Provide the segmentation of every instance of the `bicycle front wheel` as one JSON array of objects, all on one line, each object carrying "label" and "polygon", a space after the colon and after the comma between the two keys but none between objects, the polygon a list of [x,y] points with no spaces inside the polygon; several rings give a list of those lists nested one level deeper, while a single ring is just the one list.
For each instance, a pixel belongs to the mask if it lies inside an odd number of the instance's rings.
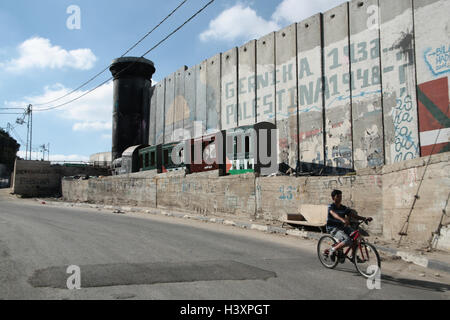
[{"label": "bicycle front wheel", "polygon": [[331,247],[337,243],[335,239],[329,235],[325,235],[320,238],[318,242],[317,249],[318,257],[320,262],[327,268],[331,269],[335,268],[338,263],[338,260],[336,256],[333,262],[331,259],[330,256],[330,251]]},{"label": "bicycle front wheel", "polygon": [[353,257],[355,266],[359,273],[363,276],[367,278],[375,277],[376,273],[381,271],[381,262],[380,257],[376,249],[372,244],[368,243],[362,242],[356,249]]}]

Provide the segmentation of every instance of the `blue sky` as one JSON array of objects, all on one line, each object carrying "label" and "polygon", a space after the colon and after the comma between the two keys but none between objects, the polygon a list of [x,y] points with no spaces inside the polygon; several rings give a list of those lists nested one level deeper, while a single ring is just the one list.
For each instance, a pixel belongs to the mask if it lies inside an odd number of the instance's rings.
[{"label": "blue sky", "polygon": [[[119,1],[115,0],[13,0],[15,1],[0,1],[0,113],[15,112],[1,109],[41,103],[60,97],[74,89],[110,64],[111,60],[122,55],[127,49],[156,25],[179,4],[181,0],[150,1],[142,0]],[[152,79],[159,81],[182,66],[193,66],[214,55],[281,28],[304,19],[320,11],[325,11],[344,2],[339,0],[216,0],[212,5],[146,57],[155,63],[156,71]],[[37,151],[39,145],[50,143],[50,159],[55,160],[88,160],[90,154],[111,150],[112,86],[110,82],[75,102],[56,110],[33,113],[33,148]],[[206,4],[210,0],[188,0],[179,10],[128,55],[140,56]],[[5,128],[9,122],[15,126],[14,138],[26,140],[26,125],[15,125],[17,115],[0,114],[0,125]],[[112,74],[108,71],[93,82],[67,98],[35,109],[54,106],[78,96],[109,78]],[[74,4],[80,9],[80,29],[68,29],[67,20],[73,15],[66,10]],[[26,147],[22,144],[20,156]]]}]

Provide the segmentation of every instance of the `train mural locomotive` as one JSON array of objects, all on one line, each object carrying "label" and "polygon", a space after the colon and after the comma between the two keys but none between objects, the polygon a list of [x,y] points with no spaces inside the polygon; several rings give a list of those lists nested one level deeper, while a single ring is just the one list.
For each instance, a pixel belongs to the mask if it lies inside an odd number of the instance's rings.
[{"label": "train mural locomotive", "polygon": [[182,170],[189,174],[214,170],[219,170],[219,176],[241,174],[251,172],[260,173],[272,165],[277,163],[276,153],[272,146],[276,139],[276,128],[274,124],[267,122],[263,122],[253,125],[239,127],[181,141],[166,144],[130,146],[122,153],[122,157],[113,161],[112,171],[114,175],[143,171],[156,170],[158,174],[171,171]]}]

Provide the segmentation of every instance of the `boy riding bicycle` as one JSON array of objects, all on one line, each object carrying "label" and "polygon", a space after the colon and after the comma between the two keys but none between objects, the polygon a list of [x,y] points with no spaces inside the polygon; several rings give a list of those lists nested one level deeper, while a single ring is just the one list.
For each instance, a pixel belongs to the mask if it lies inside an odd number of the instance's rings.
[{"label": "boy riding bicycle", "polygon": [[356,212],[341,204],[342,200],[342,191],[338,190],[333,190],[331,194],[332,199],[333,203],[328,206],[328,211],[327,224],[326,226],[327,232],[340,241],[339,243],[338,243],[330,249],[330,257],[333,262],[336,256],[336,252],[340,252],[338,250],[344,247],[352,245],[351,233],[355,231],[351,226],[350,228],[350,222],[349,217],[358,220],[364,220],[371,221],[372,219],[371,217],[367,218],[357,215]]}]

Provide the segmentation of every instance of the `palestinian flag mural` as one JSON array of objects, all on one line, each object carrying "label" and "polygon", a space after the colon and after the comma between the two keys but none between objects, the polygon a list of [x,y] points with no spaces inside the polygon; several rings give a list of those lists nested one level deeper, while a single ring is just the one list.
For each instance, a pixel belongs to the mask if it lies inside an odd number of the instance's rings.
[{"label": "palestinian flag mural", "polygon": [[423,156],[450,151],[450,129],[449,108],[448,79],[446,77],[423,83],[418,86],[419,118],[420,141],[421,147],[421,156]]}]

